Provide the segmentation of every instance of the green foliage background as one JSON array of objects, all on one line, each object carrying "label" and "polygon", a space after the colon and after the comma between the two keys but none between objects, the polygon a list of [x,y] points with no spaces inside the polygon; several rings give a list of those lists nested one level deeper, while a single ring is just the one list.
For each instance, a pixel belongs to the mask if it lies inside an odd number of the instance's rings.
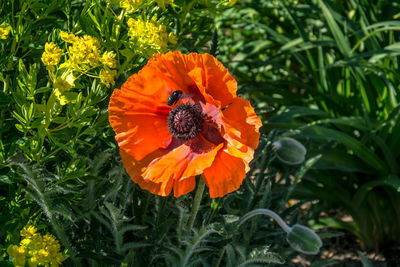
[{"label": "green foliage background", "polygon": [[[318,228],[334,227],[348,230],[358,236],[366,248],[380,248],[387,242],[398,242],[400,238],[400,198],[399,159],[400,155],[399,56],[400,5],[393,1],[290,1],[242,0],[232,6],[225,1],[177,0],[164,10],[149,0],[140,12],[125,16],[157,17],[179,38],[175,48],[183,52],[209,52],[213,30],[217,28],[219,45],[217,57],[238,80],[240,94],[251,101],[264,123],[261,140],[252,167],[240,190],[217,200],[210,200],[207,194],[203,197],[194,230],[187,227],[195,192],[179,198],[154,196],[137,187],[125,173],[108,119],[107,109],[111,90],[90,77],[82,78],[73,91],[76,99],[64,107],[50,97],[53,88],[41,59],[45,43],[51,41],[60,44],[59,30],[94,36],[100,40],[102,48],[115,51],[118,59],[116,89],[147,62],[149,58],[137,52],[129,42],[127,24],[112,13],[122,12],[117,1],[93,0],[82,1],[29,0],[0,2],[0,24],[7,23],[13,27],[8,39],[0,40],[0,79],[3,89],[0,94],[0,262],[9,265],[6,247],[19,242],[19,231],[27,224],[35,224],[40,231],[53,233],[60,241],[68,259],[62,263],[66,266],[217,266],[271,265],[287,262],[298,254],[285,241],[285,233],[266,217],[255,217],[239,227],[238,222],[246,213],[257,208],[268,208],[276,211],[291,225],[298,221],[299,206],[315,199],[303,222]],[[277,160],[273,142],[285,136],[291,136],[302,142],[307,149],[307,160],[301,165],[287,165]],[[321,217],[322,211],[329,214],[332,209],[352,216],[354,222],[344,223],[333,215]],[[291,198],[299,199],[298,205],[290,206],[286,202]]]},{"label": "green foliage background", "polygon": [[[307,145],[309,158],[321,154],[320,159],[295,190],[295,197],[305,200],[319,200],[319,204],[313,207],[308,214],[317,225],[347,229],[357,235],[366,247],[376,249],[400,240],[400,219],[399,136],[400,132],[399,81],[399,3],[388,1],[318,1],[299,2],[286,1],[260,1],[244,2],[240,12],[231,14],[224,19],[225,30],[230,32],[227,42],[232,45],[225,56],[233,61],[233,73],[241,80],[242,90],[246,92],[262,106],[275,109],[266,115],[265,131],[279,128],[288,136],[296,137]],[[333,209],[351,215],[354,221],[346,222],[330,217],[321,219],[320,214]]]}]

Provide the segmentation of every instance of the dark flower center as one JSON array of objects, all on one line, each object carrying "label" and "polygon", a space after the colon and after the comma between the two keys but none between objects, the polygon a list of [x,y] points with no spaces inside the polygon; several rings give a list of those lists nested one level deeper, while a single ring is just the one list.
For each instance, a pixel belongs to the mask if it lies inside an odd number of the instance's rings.
[{"label": "dark flower center", "polygon": [[170,133],[176,138],[183,141],[187,141],[192,139],[202,132],[204,128],[205,116],[202,112],[200,107],[193,104],[187,103],[185,104],[181,104],[172,109],[169,114],[168,119],[168,128]]}]

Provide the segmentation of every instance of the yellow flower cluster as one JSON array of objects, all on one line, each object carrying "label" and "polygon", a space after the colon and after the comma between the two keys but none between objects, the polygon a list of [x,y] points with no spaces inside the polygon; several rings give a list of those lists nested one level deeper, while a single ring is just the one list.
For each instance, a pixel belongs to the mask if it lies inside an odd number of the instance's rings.
[{"label": "yellow flower cluster", "polygon": [[69,102],[67,97],[63,93],[74,87],[75,87],[75,83],[74,83],[76,79],[73,74],[71,70],[66,70],[68,71],[63,72],[61,76],[56,78],[53,82],[54,88],[55,88],[54,93],[56,97],[59,101],[61,105],[65,105]]},{"label": "yellow flower cluster", "polygon": [[[52,42],[45,44],[45,50],[42,56],[42,61],[48,70],[55,89],[54,93],[59,102],[64,105],[70,102],[64,93],[75,86],[75,81],[78,76],[85,75],[98,78],[108,87],[115,84],[114,78],[118,72],[112,69],[116,68],[116,54],[111,51],[106,51],[102,54],[99,40],[91,36],[86,35],[81,38],[71,33],[60,31],[60,37],[65,42],[67,48],[65,52]],[[60,64],[60,60],[63,53],[65,57],[64,63]]]},{"label": "yellow flower cluster", "polygon": [[27,261],[29,266],[34,267],[39,265],[56,267],[59,266],[64,259],[64,257],[60,251],[60,245],[58,241],[54,236],[48,233],[43,236],[39,233],[37,233],[37,229],[33,226],[26,226],[21,230],[20,235],[23,239],[21,241],[19,245],[11,245],[7,248],[7,252],[13,260],[14,266],[19,267],[19,266],[24,267]]},{"label": "yellow flower cluster", "polygon": [[105,68],[100,71],[100,76],[99,74],[102,83],[103,83],[108,87],[110,87],[110,84],[114,85],[114,77],[115,77],[117,73],[116,70],[112,70],[108,69]]},{"label": "yellow flower cluster", "polygon": [[156,21],[145,21],[140,17],[137,19],[130,18],[127,23],[129,27],[129,31],[128,34],[133,42],[137,45],[139,51],[145,52],[149,56],[157,52],[166,52],[168,44],[169,43],[175,44],[177,40],[175,35],[172,33],[168,33],[166,27]]},{"label": "yellow flower cluster", "polygon": [[72,68],[78,71],[87,71],[91,69],[100,65],[101,58],[100,53],[100,42],[95,38],[91,36],[86,35],[82,37],[76,37],[75,35],[66,33],[67,32],[61,32],[60,35],[61,39],[68,43],[72,44],[68,48],[68,54],[69,58],[59,68]]},{"label": "yellow flower cluster", "polygon": [[[121,0],[120,3],[120,7],[126,9],[127,12],[130,13],[138,11],[142,5],[144,1],[142,0]],[[160,6],[163,9],[165,9],[165,5],[167,4],[171,4],[175,1],[173,0],[155,0],[155,1],[159,7]]]},{"label": "yellow flower cluster", "polygon": [[63,52],[55,43],[51,42],[45,44],[45,51],[42,55],[42,61],[46,67],[49,71],[53,71],[55,70],[55,66],[59,64],[61,56],[62,56]]},{"label": "yellow flower cluster", "polygon": [[143,3],[143,0],[121,0],[120,3],[120,7],[126,9],[128,13],[131,13],[137,11],[142,3]]},{"label": "yellow flower cluster", "polygon": [[5,23],[5,24],[0,25],[0,39],[7,39],[8,37],[9,32],[10,34],[11,26],[9,24]]}]

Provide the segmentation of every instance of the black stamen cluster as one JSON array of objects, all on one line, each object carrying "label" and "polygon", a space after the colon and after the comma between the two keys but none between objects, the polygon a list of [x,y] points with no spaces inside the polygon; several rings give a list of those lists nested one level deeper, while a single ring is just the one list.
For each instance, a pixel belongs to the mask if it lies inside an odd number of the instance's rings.
[{"label": "black stamen cluster", "polygon": [[172,109],[169,114],[168,119],[168,126],[169,132],[173,134],[174,137],[181,140],[186,141],[190,140],[194,138],[203,131],[204,127],[205,117],[200,107],[193,104],[188,103],[184,104],[181,104]]}]

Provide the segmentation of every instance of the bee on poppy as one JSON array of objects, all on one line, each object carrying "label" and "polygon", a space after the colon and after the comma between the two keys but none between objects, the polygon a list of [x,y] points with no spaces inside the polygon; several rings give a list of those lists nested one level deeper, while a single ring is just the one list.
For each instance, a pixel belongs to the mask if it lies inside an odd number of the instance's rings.
[{"label": "bee on poppy", "polygon": [[172,105],[177,103],[182,95],[183,94],[181,90],[175,90],[177,91],[173,91],[170,96],[169,96],[167,100],[167,104],[170,106],[172,106]]},{"label": "bee on poppy", "polygon": [[180,90],[177,90],[173,91],[169,97],[168,96],[167,103],[170,107],[171,106],[175,104],[181,99],[185,99],[189,98],[193,96],[193,94],[182,94],[184,93]]},{"label": "bee on poppy", "polygon": [[[250,168],[249,164],[258,145],[260,134],[259,129],[262,124],[249,101],[237,96],[237,83],[224,66],[213,55],[192,53],[185,55],[178,51],[153,56],[142,70],[132,76],[122,85],[121,89],[115,89],[111,97],[109,107],[109,121],[116,134],[115,138],[119,146],[121,158],[125,168],[131,179],[143,189],[157,195],[166,196],[173,192],[175,198],[188,193],[196,188],[196,176],[200,175],[209,189],[210,198],[221,197],[238,189]],[[168,88],[180,88],[172,92]]]}]

